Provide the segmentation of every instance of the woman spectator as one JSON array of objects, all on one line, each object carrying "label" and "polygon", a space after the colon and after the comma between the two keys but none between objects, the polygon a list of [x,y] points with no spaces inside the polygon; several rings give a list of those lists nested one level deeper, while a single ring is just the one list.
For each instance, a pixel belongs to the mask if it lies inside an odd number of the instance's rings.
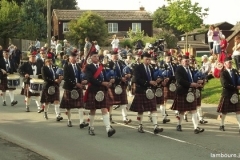
[{"label": "woman spectator", "polygon": [[210,65],[210,71],[209,71],[207,76],[206,79],[208,83],[208,79],[209,80],[213,78],[215,77],[213,76],[214,70],[216,65],[215,60],[213,56],[211,56],[208,58]]},{"label": "woman spectator", "polygon": [[224,60],[227,56],[227,51],[226,51],[228,44],[227,40],[226,40],[224,35],[221,36],[221,41],[220,45],[221,49],[221,54],[220,55],[219,62],[224,63]]},{"label": "woman spectator", "polygon": [[215,28],[214,25],[210,25],[209,28],[209,30],[207,34],[208,38],[208,42],[211,55],[213,52],[213,39],[212,39],[214,28]]},{"label": "woman spectator", "polygon": [[233,50],[233,52],[232,56],[235,62],[236,67],[239,72],[240,66],[240,36],[236,36],[234,40],[235,42],[235,44],[232,50]]}]

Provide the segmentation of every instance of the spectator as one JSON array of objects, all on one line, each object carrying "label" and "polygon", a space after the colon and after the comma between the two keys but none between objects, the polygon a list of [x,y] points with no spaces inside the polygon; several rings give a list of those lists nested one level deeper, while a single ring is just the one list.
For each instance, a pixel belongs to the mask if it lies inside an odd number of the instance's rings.
[{"label": "spectator", "polygon": [[56,43],[55,38],[56,37],[52,36],[51,41],[51,48],[54,49],[56,48]]},{"label": "spectator", "polygon": [[209,28],[209,30],[207,34],[208,38],[208,42],[211,55],[213,52],[213,39],[212,39],[214,28],[215,28],[214,25],[210,25]]},{"label": "spectator", "polygon": [[84,57],[86,58],[89,51],[90,51],[92,44],[90,42],[88,37],[86,37],[85,40],[84,53]]},{"label": "spectator", "polygon": [[100,47],[97,42],[98,41],[93,41],[94,46],[95,44],[96,52],[99,52],[100,51]]},{"label": "spectator", "polygon": [[12,54],[12,58],[16,68],[18,68],[19,64],[20,64],[20,60],[22,55],[22,52],[16,47],[18,46],[14,46],[14,49]]},{"label": "spectator", "polygon": [[38,51],[40,48],[40,42],[37,38],[36,41],[35,46]]},{"label": "spectator", "polygon": [[234,40],[235,42],[235,44],[232,50],[233,50],[233,52],[232,56],[235,62],[236,67],[239,72],[240,66],[240,36],[236,36]]},{"label": "spectator", "polygon": [[213,38],[213,54],[217,57],[217,61],[221,60],[220,59],[221,48],[220,47],[221,38],[222,34],[218,27],[217,26],[214,30],[212,38]]},{"label": "spectator", "polygon": [[56,55],[59,55],[62,51],[62,45],[59,40],[57,40],[56,51]]},{"label": "spectator", "polygon": [[213,74],[215,69],[216,64],[215,61],[215,60],[213,56],[211,56],[208,58],[210,65],[210,71],[208,73],[207,78],[206,76],[207,81],[215,77],[214,76]]},{"label": "spectator", "polygon": [[221,48],[221,52],[219,60],[219,62],[224,63],[224,60],[227,56],[227,51],[226,51],[228,44],[227,40],[226,40],[224,35],[222,34],[220,46]]},{"label": "spectator", "polygon": [[114,51],[118,50],[119,44],[119,40],[116,35],[113,35],[113,39],[111,43],[112,47],[113,52]]}]

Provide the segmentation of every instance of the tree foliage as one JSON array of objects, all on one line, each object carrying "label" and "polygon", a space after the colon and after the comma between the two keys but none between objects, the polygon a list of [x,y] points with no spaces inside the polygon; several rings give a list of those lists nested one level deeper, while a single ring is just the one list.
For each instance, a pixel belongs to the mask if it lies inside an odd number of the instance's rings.
[{"label": "tree foliage", "polygon": [[90,41],[92,41],[96,40],[100,46],[105,44],[108,36],[107,27],[103,18],[97,14],[90,11],[86,12],[84,12],[81,17],[80,16],[77,20],[73,20],[69,22],[69,32],[66,33],[66,38],[72,42],[76,45],[80,43],[81,46],[83,46],[85,42],[84,39],[87,37],[91,38],[90,39]]},{"label": "tree foliage", "polygon": [[163,29],[161,32],[160,31],[158,35],[156,35],[156,37],[157,39],[162,38],[164,38],[166,43],[166,47],[169,49],[178,47],[177,46],[178,38],[175,36],[172,30],[167,30]]}]

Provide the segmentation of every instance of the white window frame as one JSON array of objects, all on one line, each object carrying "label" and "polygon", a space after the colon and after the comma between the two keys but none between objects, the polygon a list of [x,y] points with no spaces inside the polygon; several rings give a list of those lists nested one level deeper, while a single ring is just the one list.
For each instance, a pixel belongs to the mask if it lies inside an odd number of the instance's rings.
[{"label": "white window frame", "polygon": [[68,23],[69,22],[64,22],[62,23],[63,27],[63,32],[69,32]]},{"label": "white window frame", "polygon": [[108,23],[108,33],[117,33],[118,31],[118,23]]},{"label": "white window frame", "polygon": [[141,23],[132,23],[132,32],[136,32],[137,30],[137,29],[141,31]]}]

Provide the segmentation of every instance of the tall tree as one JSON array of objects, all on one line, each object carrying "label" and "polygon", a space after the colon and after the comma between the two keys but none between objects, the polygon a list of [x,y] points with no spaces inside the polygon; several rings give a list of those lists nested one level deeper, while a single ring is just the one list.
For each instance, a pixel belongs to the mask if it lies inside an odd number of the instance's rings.
[{"label": "tall tree", "polygon": [[0,3],[0,37],[4,39],[4,43],[3,46],[6,47],[7,43],[7,38],[12,38],[16,36],[17,30],[17,26],[20,25],[20,12],[19,14],[20,7],[15,3],[17,2],[9,2],[6,0],[1,0]]},{"label": "tall tree", "polygon": [[66,36],[67,38],[68,39],[76,45],[80,44],[82,47],[85,42],[84,39],[87,37],[89,37],[91,41],[95,40],[98,41],[98,42],[100,46],[104,44],[106,41],[108,34],[107,29],[107,25],[105,24],[105,20],[100,16],[97,14],[90,11],[83,13],[84,14],[76,20],[72,20],[70,23],[69,21],[69,31]]},{"label": "tall tree", "polygon": [[169,14],[169,16],[167,20],[170,25],[177,28],[177,29],[182,31],[185,32],[186,36],[186,50],[188,50],[188,32],[189,32],[196,28],[199,28],[200,26],[203,22],[203,18],[208,15],[208,8],[202,9],[204,8],[197,6],[200,4],[196,2],[197,3],[192,4],[191,0],[167,0],[168,4]]}]

